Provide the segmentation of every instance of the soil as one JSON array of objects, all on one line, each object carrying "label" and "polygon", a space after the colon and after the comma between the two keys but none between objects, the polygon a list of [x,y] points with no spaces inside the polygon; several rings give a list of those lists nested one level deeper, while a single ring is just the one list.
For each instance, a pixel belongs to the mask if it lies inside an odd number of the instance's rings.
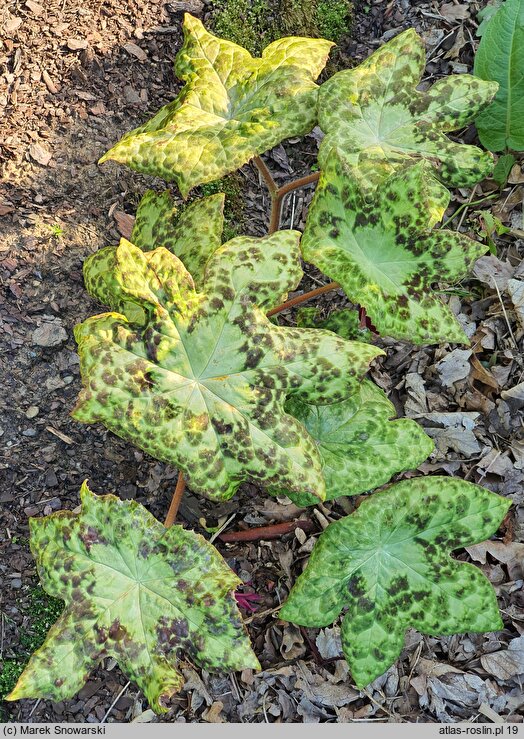
[{"label": "soil", "polygon": [[[7,0],[0,10],[0,163],[3,179],[0,189],[0,370],[2,377],[0,432],[2,443],[0,502],[1,665],[5,671],[24,651],[21,634],[38,632],[32,602],[38,580],[28,543],[28,518],[77,507],[80,483],[87,478],[92,490],[138,500],[162,521],[178,474],[98,426],[82,426],[68,416],[81,386],[72,328],[101,309],[83,289],[82,260],[102,246],[117,243],[146,188],[165,189],[165,184],[110,163],[98,167],[97,160],[122,134],[150,117],[180,89],[171,65],[181,42],[181,10],[188,10],[212,21],[212,7],[197,1],[167,2],[160,0]],[[42,722],[158,721],[329,722],[377,721],[386,722],[523,722],[523,701],[518,664],[503,669],[490,655],[511,646],[522,658],[523,611],[524,443],[521,439],[523,394],[511,391],[523,380],[522,327],[506,291],[508,275],[519,276],[524,244],[512,235],[496,236],[497,258],[445,297],[473,336],[474,352],[460,358],[449,345],[421,349],[402,343],[379,339],[388,356],[375,364],[371,376],[387,392],[401,414],[418,419],[437,441],[437,452],[416,472],[457,475],[511,497],[515,503],[493,547],[458,552],[458,559],[476,562],[495,586],[505,625],[501,632],[434,638],[409,630],[401,659],[363,692],[353,686],[344,660],[339,657],[339,628],[303,629],[279,621],[276,609],[288,592],[325,523],[349,512],[347,499],[299,512],[287,499],[273,500],[249,485],[231,502],[218,506],[186,493],[178,519],[199,531],[235,514],[228,529],[286,521],[298,515],[313,520],[315,531],[247,544],[217,544],[227,561],[260,599],[245,613],[252,641],[264,671],[216,676],[184,662],[186,685],[168,714],[155,718],[139,690],[107,659],[72,700],[58,702],[27,700],[1,705],[6,720]],[[344,58],[356,63],[401,30],[413,25],[426,39],[428,50],[427,84],[446,74],[472,70],[477,10],[486,3],[384,1],[356,2],[353,32],[341,42]],[[315,132],[301,141],[286,142],[264,157],[279,183],[309,173],[319,140]],[[243,230],[256,236],[265,233],[270,203],[256,170],[248,164],[239,175],[249,217]],[[506,226],[522,230],[523,184],[518,178],[489,203]],[[288,198],[282,222],[302,228],[312,188]],[[475,236],[481,225],[473,207],[466,207],[451,225]],[[493,191],[488,182],[472,191],[456,191],[450,212]],[[338,291],[321,299],[324,312],[345,302]],[[309,268],[302,288],[308,289],[328,280]],[[470,142],[476,134],[469,128],[459,137]],[[495,288],[485,271],[501,276]],[[292,325],[293,311],[282,317]]]}]

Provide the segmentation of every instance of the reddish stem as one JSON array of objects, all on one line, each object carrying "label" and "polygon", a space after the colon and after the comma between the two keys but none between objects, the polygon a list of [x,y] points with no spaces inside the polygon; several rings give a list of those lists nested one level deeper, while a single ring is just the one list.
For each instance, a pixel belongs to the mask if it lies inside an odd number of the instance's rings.
[{"label": "reddish stem", "polygon": [[274,539],[278,538],[299,528],[305,531],[311,531],[315,528],[313,522],[309,520],[298,520],[279,524],[264,526],[246,530],[220,534],[218,538],[225,543],[244,541],[252,541]]},{"label": "reddish stem", "polygon": [[269,228],[267,233],[271,234],[277,232],[280,226],[281,210],[284,197],[290,192],[314,183],[318,181],[320,173],[316,172],[297,179],[284,185],[279,188],[266,165],[260,157],[256,156],[253,160],[265,182],[270,193],[272,202]]},{"label": "reddish stem", "polygon": [[254,156],[254,162],[265,182],[271,195],[272,195],[278,191],[278,187],[270,172],[268,168],[260,156]]},{"label": "reddish stem", "polygon": [[340,287],[339,283],[333,282],[293,298],[279,305],[267,312],[268,317],[279,313],[289,308],[307,301],[320,295],[336,289]]},{"label": "reddish stem", "polygon": [[182,497],[184,493],[186,485],[182,472],[179,471],[178,477],[175,489],[167,515],[164,524],[167,529],[172,526],[176,518]]}]

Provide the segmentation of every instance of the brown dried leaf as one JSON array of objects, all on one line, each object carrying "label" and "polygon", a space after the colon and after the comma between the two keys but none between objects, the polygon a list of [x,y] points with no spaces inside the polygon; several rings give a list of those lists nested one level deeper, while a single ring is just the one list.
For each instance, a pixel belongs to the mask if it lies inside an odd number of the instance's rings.
[{"label": "brown dried leaf", "polygon": [[485,564],[487,560],[488,553],[500,562],[508,564],[516,560],[524,560],[524,543],[515,542],[505,543],[501,541],[487,541],[467,547],[466,550],[475,562],[476,561]]},{"label": "brown dried leaf", "polygon": [[480,659],[482,666],[487,672],[499,680],[504,681],[509,681],[515,679],[524,674],[524,635],[512,640],[509,644],[507,649],[481,656]]},{"label": "brown dried leaf", "polygon": [[466,20],[470,15],[469,8],[465,4],[456,5],[453,3],[444,3],[440,8],[440,15],[450,21]]}]

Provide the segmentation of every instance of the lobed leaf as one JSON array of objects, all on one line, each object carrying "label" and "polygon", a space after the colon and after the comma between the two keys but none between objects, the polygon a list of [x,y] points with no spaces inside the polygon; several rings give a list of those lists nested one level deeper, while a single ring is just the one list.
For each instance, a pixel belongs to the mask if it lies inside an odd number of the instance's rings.
[{"label": "lobed leaf", "polygon": [[[310,405],[292,398],[286,406],[287,411],[301,422],[316,442],[322,463],[322,471],[326,484],[326,500],[367,492],[388,482],[394,474],[415,468],[429,456],[434,448],[434,443],[414,420],[404,418],[392,421],[396,414],[396,410],[383,391],[371,382],[364,380],[354,394],[346,400],[329,405]],[[297,506],[313,505],[319,501],[310,496],[285,492]]]},{"label": "lobed leaf", "polygon": [[310,628],[330,625],[343,609],[347,608],[342,625],[342,646],[356,685],[361,689],[389,668],[401,653],[406,629],[411,626],[428,635],[446,635],[468,631],[483,632],[503,628],[494,590],[480,570],[470,564],[454,560],[449,556],[452,550],[479,542],[491,536],[500,524],[511,503],[507,500],[473,484],[457,479],[430,477],[401,482],[364,500],[356,512],[329,525],[318,540],[305,571],[300,575],[280,613],[281,618]]},{"label": "lobed leaf", "polygon": [[495,152],[511,149],[524,151],[524,127],[522,122],[524,114],[524,0],[506,0],[488,20],[485,27],[475,57],[474,74],[482,80],[495,80],[499,85],[498,91],[491,105],[481,111],[475,121],[480,140],[485,147]]},{"label": "lobed leaf", "polygon": [[195,292],[191,277],[177,257],[162,247],[146,253],[123,239],[115,250],[106,299],[112,309],[123,312],[92,317],[75,328],[84,386],[72,415],[81,422],[102,422],[107,428],[158,458],[183,469],[191,489],[213,499],[229,499],[244,480],[250,479],[270,488],[275,487],[325,498],[318,449],[302,425],[283,411],[286,398],[292,394],[314,404],[340,401],[354,392],[371,359],[384,352],[373,346],[345,341],[326,331],[274,327],[263,313],[300,282],[299,232],[283,231],[261,239],[236,238],[216,251],[207,264],[201,293]]},{"label": "lobed leaf", "polygon": [[176,59],[175,72],[186,84],[176,99],[161,109],[151,120],[128,134],[102,157],[101,162],[112,159],[125,164],[138,171],[176,181],[184,198],[194,186],[215,180],[237,169],[256,155],[262,153],[287,138],[307,134],[316,124],[317,86],[314,81],[325,66],[332,41],[291,37],[279,39],[264,49],[261,58],[254,58],[242,47],[208,33],[200,21],[186,13],[184,19],[184,44]]},{"label": "lobed leaf", "polygon": [[58,700],[70,698],[82,687],[92,670],[106,657],[113,657],[127,677],[137,683],[156,712],[165,712],[172,696],[183,687],[184,679],[176,667],[182,653],[205,669],[238,670],[249,667],[259,669],[259,663],[251,648],[233,593],[241,582],[214,548],[201,536],[176,525],[166,530],[143,506],[133,501],[123,501],[113,495],[95,496],[84,483],[81,490],[82,507],[79,514],[61,511],[44,518],[30,518],[31,547],[43,586],[48,593],[65,601],[65,610],[50,630],[42,647],[34,653],[8,700],[31,697]]},{"label": "lobed leaf", "polygon": [[[206,263],[210,257],[221,245],[223,222],[224,194],[218,194],[197,200],[186,208],[179,218],[168,191],[160,194],[150,190],[143,196],[138,207],[135,223],[130,241],[145,252],[149,252],[160,246],[164,247],[180,258],[198,286],[202,282]],[[111,246],[99,250],[84,261],[83,270],[85,286],[90,295],[104,304],[109,305],[123,313],[130,319],[142,323],[146,319],[139,305],[131,300],[126,292],[122,293],[119,281],[115,276],[118,269],[116,258],[116,247]]]},{"label": "lobed leaf", "polygon": [[201,198],[190,204],[178,215],[168,191],[160,194],[150,190],[143,196],[138,207],[135,222],[130,241],[144,251],[151,251],[160,246],[165,247],[179,258],[192,276],[197,286],[203,279],[205,264],[211,256],[222,244],[222,235],[224,223],[224,193],[219,193]]},{"label": "lobed leaf", "polygon": [[492,156],[476,147],[452,142],[445,133],[462,128],[473,120],[495,95],[498,85],[464,74],[445,77],[425,92],[417,91],[425,65],[424,43],[413,29],[408,29],[384,45],[356,68],[339,72],[322,85],[319,94],[319,125],[326,134],[320,148],[319,162],[324,167],[333,149],[355,168],[364,186],[372,189],[400,166],[423,158],[438,166],[439,175],[445,183],[455,186],[474,185],[492,170]]},{"label": "lobed leaf", "polygon": [[434,283],[451,284],[466,275],[474,261],[488,249],[460,233],[447,230],[431,230],[442,217],[449,202],[449,193],[431,174],[431,168],[423,162],[402,168],[378,187],[372,198],[368,198],[355,179],[353,169],[333,152],[326,162],[309,212],[301,245],[304,258],[340,283],[350,300],[363,306],[379,333],[420,344],[446,341],[468,343],[466,335],[453,314],[432,291]]}]

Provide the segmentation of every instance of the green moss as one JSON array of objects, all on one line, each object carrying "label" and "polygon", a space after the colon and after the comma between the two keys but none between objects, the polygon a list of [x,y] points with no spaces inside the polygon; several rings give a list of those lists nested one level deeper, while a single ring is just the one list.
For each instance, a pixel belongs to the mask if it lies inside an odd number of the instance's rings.
[{"label": "green moss", "polygon": [[301,0],[212,0],[210,5],[213,10],[212,28],[213,32],[242,46],[255,55],[260,55],[263,48],[276,39],[290,35],[310,37],[321,37],[337,42],[350,31],[353,7],[351,0],[312,0],[308,3]]},{"label": "green moss", "polygon": [[353,4],[348,0],[317,0],[316,9],[316,21],[320,37],[337,42],[346,34],[350,31],[353,8]]},{"label": "green moss", "polygon": [[[0,702],[4,700],[6,695],[13,689],[21,673],[25,667],[32,653],[42,645],[48,631],[60,615],[64,606],[63,602],[49,596],[39,585],[29,591],[29,602],[22,612],[25,617],[23,626],[19,631],[19,643],[16,649],[17,657],[0,661]],[[8,707],[0,705],[0,721],[7,721],[9,716]]]},{"label": "green moss", "polygon": [[63,601],[50,597],[39,585],[30,591],[29,603],[24,614],[28,617],[28,625],[26,629],[20,631],[20,645],[26,650],[29,655],[41,646],[49,629],[55,622],[61,613],[64,606]]},{"label": "green moss", "polygon": [[211,5],[214,10],[213,31],[217,35],[240,45],[249,50],[251,54],[258,55],[266,45],[276,38],[273,23],[270,13],[270,4],[268,0],[213,0]]}]

